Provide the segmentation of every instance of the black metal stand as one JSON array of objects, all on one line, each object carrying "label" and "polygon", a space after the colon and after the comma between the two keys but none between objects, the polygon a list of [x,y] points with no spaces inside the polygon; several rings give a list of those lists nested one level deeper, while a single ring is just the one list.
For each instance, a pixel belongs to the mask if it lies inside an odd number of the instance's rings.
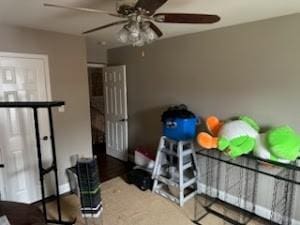
[{"label": "black metal stand", "polygon": [[[42,202],[43,212],[45,219],[47,223],[70,225],[75,223],[76,219],[72,221],[66,221],[62,220],[62,215],[61,210],[59,189],[58,180],[57,161],[56,156],[55,141],[53,124],[52,109],[54,107],[59,107],[65,104],[63,101],[53,101],[51,102],[0,102],[0,108],[30,108],[33,110],[34,120],[35,133],[37,152],[39,172],[41,186]],[[38,109],[42,108],[47,109],[48,113],[50,130],[50,137],[52,150],[52,154],[53,160],[52,165],[48,168],[43,168],[42,158],[42,154],[40,140],[39,120],[38,115]],[[44,182],[44,176],[53,171],[55,176],[56,194],[56,201],[58,217],[57,219],[48,219],[47,214],[46,202]]]},{"label": "black metal stand", "polygon": [[[256,212],[257,184],[259,174],[272,178],[274,182],[274,189],[271,184],[269,190],[272,195],[272,205],[270,211],[270,217],[263,219],[268,221],[268,224],[272,224],[291,225],[291,217],[294,200],[294,185],[300,185],[299,175],[300,169],[296,164],[285,164],[268,160],[264,160],[251,155],[246,155],[233,160],[226,156],[218,150],[200,150],[197,153],[202,161],[201,174],[201,178],[205,188],[202,195],[197,197],[195,209],[197,215],[198,202],[207,211],[203,214],[199,215],[194,222],[199,225],[201,220],[210,213],[219,217],[230,224],[239,225],[247,224],[253,216],[259,217]],[[213,205],[220,203],[224,206],[223,213],[214,209]],[[260,166],[265,164],[273,165],[269,168],[276,168],[275,172]],[[230,209],[238,209],[236,214],[230,213]]]}]

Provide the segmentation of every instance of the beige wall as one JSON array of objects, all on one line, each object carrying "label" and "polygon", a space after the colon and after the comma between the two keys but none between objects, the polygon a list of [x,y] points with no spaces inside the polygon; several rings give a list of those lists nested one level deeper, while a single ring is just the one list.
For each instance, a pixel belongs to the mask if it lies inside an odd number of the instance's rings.
[{"label": "beige wall", "polygon": [[91,156],[92,152],[91,147],[91,136],[88,91],[88,82],[86,62],[86,53],[85,40],[81,37],[31,29],[5,26],[0,26],[0,51],[24,53],[45,54],[49,56],[50,77],[52,96],[52,100],[63,100],[66,102],[65,113],[59,113],[55,109],[54,118],[55,132],[57,147],[57,153],[59,172],[59,178],[60,184],[65,184],[67,181],[65,174],[65,168],[70,167],[70,162],[69,157],[74,154],[78,154],[86,156]]},{"label": "beige wall", "polygon": [[[262,126],[273,126],[283,124],[288,124],[300,132],[300,109],[299,105],[300,93],[300,44],[299,40],[300,34],[300,14],[288,16],[229,27],[158,41],[142,48],[126,47],[108,50],[108,64],[127,64],[128,105],[129,109],[129,144],[131,149],[138,145],[148,145],[155,149],[161,134],[160,114],[171,104],[185,103],[197,114],[204,117],[213,114],[221,118],[226,118],[242,114],[252,115]],[[258,198],[259,204],[265,207],[271,207],[271,180],[265,177],[259,177]],[[145,57],[141,56],[141,51],[145,51]],[[299,203],[294,209],[299,209]]]},{"label": "beige wall", "polygon": [[87,61],[90,63],[107,63],[107,48],[99,43],[99,41],[95,39],[87,38],[86,38],[87,56]]},{"label": "beige wall", "polygon": [[[300,110],[299,105],[300,93],[299,89],[300,75],[300,46],[299,42],[300,30],[299,24],[300,20],[300,14],[213,30],[185,36],[158,41],[142,48],[125,47],[108,50],[108,59],[110,64],[126,64],[128,77],[129,136],[130,147],[143,144],[156,146],[161,130],[160,115],[167,105],[185,103],[196,113],[201,116],[214,114],[221,118],[225,118],[242,114],[247,114],[257,119],[260,124],[267,125],[289,124],[300,132]],[[141,56],[141,51],[145,51],[145,57]]]}]

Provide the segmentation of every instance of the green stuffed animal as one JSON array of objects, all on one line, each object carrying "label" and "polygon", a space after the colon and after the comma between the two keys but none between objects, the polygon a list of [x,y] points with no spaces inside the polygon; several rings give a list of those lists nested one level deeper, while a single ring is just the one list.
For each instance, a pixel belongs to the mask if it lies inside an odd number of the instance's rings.
[{"label": "green stuffed animal", "polygon": [[260,140],[257,140],[257,145],[254,151],[254,155],[255,155],[261,158],[268,159],[284,163],[288,163],[297,159],[300,155],[300,138],[298,134],[293,129],[288,126],[282,126],[273,128],[266,132],[266,134],[260,134]]},{"label": "green stuffed animal", "polygon": [[286,163],[296,160],[299,155],[300,157],[300,136],[291,128],[287,126],[283,126],[271,129],[267,133],[261,134],[259,133],[260,129],[259,125],[251,118],[247,116],[242,116],[235,120],[231,120],[226,122],[221,122],[218,118],[211,116],[206,119],[206,124],[210,134],[204,132],[198,133],[197,139],[200,146],[207,149],[211,149],[215,148],[225,152],[232,158],[236,158],[244,154],[247,154],[251,152],[255,155],[261,158]]}]

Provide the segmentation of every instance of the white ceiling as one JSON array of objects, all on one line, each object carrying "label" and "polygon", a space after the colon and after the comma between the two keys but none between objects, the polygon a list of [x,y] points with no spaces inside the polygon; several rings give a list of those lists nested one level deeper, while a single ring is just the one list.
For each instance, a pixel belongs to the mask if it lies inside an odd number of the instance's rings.
[{"label": "white ceiling", "polygon": [[[115,7],[115,0],[0,0],[0,23],[34,28],[60,32],[79,35],[84,31],[98,26],[118,20],[118,18],[98,14],[70,11],[63,9],[50,8],[42,6],[44,2],[100,9],[114,11]],[[222,17],[220,22],[212,25],[194,25],[172,24],[158,24],[164,34],[164,38],[211,29],[274,17],[296,13],[300,12],[300,0],[170,0],[157,11],[159,12],[179,12],[217,14]],[[87,35],[91,38],[107,42],[108,47],[114,47],[120,45],[116,39],[116,32],[120,29],[120,25],[115,27],[110,28]]]}]

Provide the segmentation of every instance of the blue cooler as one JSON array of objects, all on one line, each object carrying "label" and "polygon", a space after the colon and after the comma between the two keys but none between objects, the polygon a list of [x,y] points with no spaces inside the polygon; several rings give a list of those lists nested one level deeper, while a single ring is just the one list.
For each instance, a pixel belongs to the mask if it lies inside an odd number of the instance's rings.
[{"label": "blue cooler", "polygon": [[162,114],[161,120],[163,123],[163,132],[164,136],[177,141],[193,139],[196,135],[196,130],[197,120],[195,114],[188,110],[187,106],[182,104],[170,107]]},{"label": "blue cooler", "polygon": [[166,119],[163,124],[163,135],[167,137],[174,140],[186,140],[193,139],[196,135],[196,131],[197,119],[195,118],[169,118],[171,119]]}]

